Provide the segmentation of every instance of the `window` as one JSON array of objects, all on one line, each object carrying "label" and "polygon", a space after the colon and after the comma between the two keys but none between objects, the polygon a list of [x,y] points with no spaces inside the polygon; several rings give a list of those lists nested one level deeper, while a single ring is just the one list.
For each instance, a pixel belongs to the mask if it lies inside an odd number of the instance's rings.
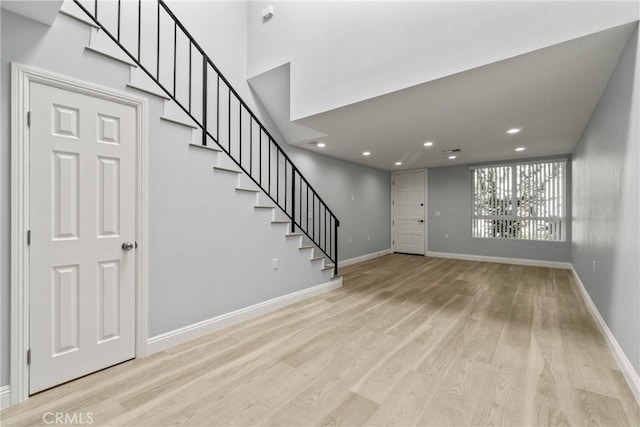
[{"label": "window", "polygon": [[565,241],[565,179],[566,161],[560,160],[524,164],[502,165],[472,168],[473,182],[473,205],[472,232],[474,238],[498,238],[549,241]]}]

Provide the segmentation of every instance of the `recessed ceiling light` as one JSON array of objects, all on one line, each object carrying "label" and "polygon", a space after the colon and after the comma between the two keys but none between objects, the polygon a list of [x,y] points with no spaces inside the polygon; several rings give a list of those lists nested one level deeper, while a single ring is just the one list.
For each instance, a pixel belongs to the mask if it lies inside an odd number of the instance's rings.
[{"label": "recessed ceiling light", "polygon": [[319,148],[323,148],[326,147],[326,144],[322,142],[319,142],[315,145]]},{"label": "recessed ceiling light", "polygon": [[427,147],[433,146],[434,143],[430,141],[428,141],[424,143],[424,146]]},{"label": "recessed ceiling light", "polygon": [[517,147],[519,148],[515,148],[515,151],[519,152],[524,151],[527,149],[524,147]]},{"label": "recessed ceiling light", "polygon": [[519,128],[511,128],[513,129],[509,129],[506,133],[511,134],[516,134],[518,133],[523,129]]},{"label": "recessed ceiling light", "polygon": [[458,157],[454,155],[450,155],[449,157],[448,155],[448,159],[452,160],[457,158]]},{"label": "recessed ceiling light", "polygon": [[395,162],[395,165],[398,166],[402,165],[402,162]]},{"label": "recessed ceiling light", "polygon": [[366,151],[361,154],[364,156],[369,156],[371,153],[368,151]]}]

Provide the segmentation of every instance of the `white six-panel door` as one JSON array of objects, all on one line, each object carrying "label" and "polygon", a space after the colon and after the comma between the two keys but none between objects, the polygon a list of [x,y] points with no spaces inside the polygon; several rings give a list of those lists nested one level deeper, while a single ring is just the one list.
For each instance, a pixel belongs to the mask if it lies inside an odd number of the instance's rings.
[{"label": "white six-panel door", "polygon": [[135,357],[135,252],[122,247],[126,241],[135,246],[136,172],[136,112],[134,107],[32,82],[30,86],[30,224],[31,234],[30,257],[30,394]]},{"label": "white six-panel door", "polygon": [[425,172],[419,172],[393,174],[393,203],[392,208],[393,216],[392,220],[393,234],[393,248],[395,252],[425,255],[425,210],[424,206],[425,196]]}]

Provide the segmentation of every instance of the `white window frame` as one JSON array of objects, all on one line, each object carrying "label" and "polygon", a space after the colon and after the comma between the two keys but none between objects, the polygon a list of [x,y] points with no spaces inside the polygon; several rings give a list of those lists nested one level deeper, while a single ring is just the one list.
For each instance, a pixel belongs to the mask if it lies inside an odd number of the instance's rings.
[{"label": "white window frame", "polygon": [[[546,242],[566,242],[567,236],[567,187],[566,182],[568,160],[565,158],[552,158],[552,159],[485,165],[474,166],[470,167],[471,173],[471,189],[472,197],[471,204],[472,238],[479,239],[491,239]],[[558,184],[558,189],[561,193],[561,198],[558,209],[558,215],[541,217],[519,217],[516,209],[512,209],[510,215],[477,215],[475,210],[476,198],[475,184],[476,180],[475,171],[479,169],[500,168],[511,167],[511,206],[516,206],[518,196],[517,175],[517,167],[525,165],[547,164],[549,163],[561,163],[563,168],[561,178]],[[476,226],[475,222],[479,219],[497,220],[530,221],[539,221],[554,220],[560,223],[560,236],[555,239],[525,238],[514,236],[515,237],[493,236],[476,236]]]}]

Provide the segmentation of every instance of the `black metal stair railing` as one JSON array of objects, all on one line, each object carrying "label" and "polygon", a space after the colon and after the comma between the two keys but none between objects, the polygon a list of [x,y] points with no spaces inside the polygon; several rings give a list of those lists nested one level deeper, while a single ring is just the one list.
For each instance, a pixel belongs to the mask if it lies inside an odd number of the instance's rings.
[{"label": "black metal stair railing", "polygon": [[334,274],[337,274],[339,220],[240,96],[164,1],[73,0],[106,35],[118,45],[129,58],[155,82],[198,126],[202,145],[217,144],[254,183],[258,185],[291,221],[291,232],[300,232],[307,236],[334,265]]}]

